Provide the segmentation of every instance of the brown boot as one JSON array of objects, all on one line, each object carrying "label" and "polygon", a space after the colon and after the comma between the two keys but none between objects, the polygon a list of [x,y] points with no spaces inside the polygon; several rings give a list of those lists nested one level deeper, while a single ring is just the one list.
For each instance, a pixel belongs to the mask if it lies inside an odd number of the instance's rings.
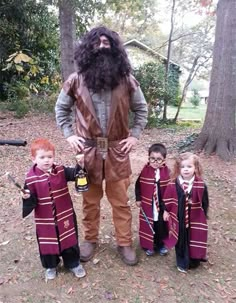
[{"label": "brown boot", "polygon": [[86,262],[90,260],[94,256],[95,250],[95,249],[97,245],[96,243],[88,242],[89,241],[84,241],[80,246],[80,259],[82,262]]},{"label": "brown boot", "polygon": [[120,255],[123,262],[128,265],[136,265],[138,263],[138,259],[137,259],[135,250],[130,246],[118,246],[118,251]]}]

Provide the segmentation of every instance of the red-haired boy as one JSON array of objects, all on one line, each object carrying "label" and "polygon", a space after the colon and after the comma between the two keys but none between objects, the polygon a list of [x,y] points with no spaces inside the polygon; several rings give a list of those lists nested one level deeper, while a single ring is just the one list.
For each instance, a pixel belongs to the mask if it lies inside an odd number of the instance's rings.
[{"label": "red-haired boy", "polygon": [[36,232],[42,266],[46,269],[45,276],[46,280],[55,279],[57,272],[56,268],[60,261],[61,255],[65,267],[69,269],[76,277],[81,278],[87,274],[80,263],[80,251],[78,241],[78,234],[76,217],[67,184],[67,181],[75,181],[75,168],[66,167],[54,164],[55,150],[54,145],[50,143],[47,139],[39,138],[32,142],[31,147],[31,156],[34,164],[27,174],[25,182],[25,187],[28,192],[25,194],[22,193],[23,203],[23,218],[30,214],[34,210],[36,228]]}]

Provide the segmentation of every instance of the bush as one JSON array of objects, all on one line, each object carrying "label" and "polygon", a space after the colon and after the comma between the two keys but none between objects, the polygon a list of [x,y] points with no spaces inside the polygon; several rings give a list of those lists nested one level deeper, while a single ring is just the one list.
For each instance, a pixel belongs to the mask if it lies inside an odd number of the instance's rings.
[{"label": "bush", "polygon": [[150,106],[156,107],[158,102],[161,100],[167,100],[169,104],[174,105],[178,104],[179,100],[178,98],[179,94],[179,75],[178,71],[171,67],[168,78],[167,88],[165,88],[165,67],[163,63],[149,62],[141,66],[134,72],[135,76],[139,82],[143,92],[147,101]]},{"label": "bush", "polygon": [[14,102],[15,106],[15,111],[14,109],[15,115],[15,117],[18,118],[23,118],[29,111],[29,106],[26,100],[19,100],[18,102]]},{"label": "bush", "polygon": [[200,102],[201,98],[200,100],[200,96],[197,90],[195,89],[193,89],[193,95],[190,99],[191,104],[195,107],[199,106]]},{"label": "bush", "polygon": [[58,95],[58,93],[53,93],[49,95],[37,96],[33,96],[30,101],[30,107],[32,112],[41,113],[51,113],[54,111],[55,103],[57,99]]},{"label": "bush", "polygon": [[28,97],[30,92],[28,88],[23,81],[15,81],[12,83],[4,83],[4,91],[5,91],[7,96],[7,100],[11,102],[11,101],[15,101],[24,99]]},{"label": "bush", "polygon": [[7,99],[5,102],[6,105],[5,108],[10,111],[14,111],[17,118],[21,118],[25,116],[29,111],[28,96],[29,98],[29,90],[22,81],[15,81],[14,84],[5,83],[4,86],[4,90],[6,90],[7,94]]},{"label": "bush", "polygon": [[158,119],[159,118],[153,115],[149,115],[151,116],[148,116],[147,127],[150,128],[154,128],[160,126],[160,120]]},{"label": "bush", "polygon": [[20,118],[24,117],[28,112],[45,113],[49,113],[53,112],[58,93],[50,93],[50,92],[42,94],[32,94],[27,87],[24,82],[19,81],[15,81],[14,84],[5,84],[4,87],[7,93],[7,100],[1,103],[1,110],[6,110],[14,112],[15,117]]}]

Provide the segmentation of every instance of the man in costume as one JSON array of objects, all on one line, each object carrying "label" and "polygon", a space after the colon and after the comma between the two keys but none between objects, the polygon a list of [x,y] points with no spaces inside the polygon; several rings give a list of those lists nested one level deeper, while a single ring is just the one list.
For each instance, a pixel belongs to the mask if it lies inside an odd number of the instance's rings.
[{"label": "man in costume", "polygon": [[[131,215],[127,192],[130,182],[131,169],[129,157],[129,153],[136,144],[147,122],[147,107],[145,99],[137,81],[131,74],[131,67],[125,50],[118,34],[105,27],[97,27],[88,32],[80,41],[75,50],[75,56],[78,72],[72,74],[64,84],[56,104],[56,120],[68,142],[75,152],[85,154],[85,168],[87,169],[90,182],[88,191],[83,193],[83,223],[85,235],[85,241],[81,245],[81,261],[89,261],[93,256],[98,240],[100,213],[100,201],[103,195],[102,181],[105,180],[105,191],[112,208],[113,219],[118,249],[122,259],[127,265],[133,265],[137,263],[136,251],[132,248]],[[73,132],[71,114],[73,106],[75,108],[76,134]],[[130,110],[134,113],[133,126],[129,130],[129,114]]]}]

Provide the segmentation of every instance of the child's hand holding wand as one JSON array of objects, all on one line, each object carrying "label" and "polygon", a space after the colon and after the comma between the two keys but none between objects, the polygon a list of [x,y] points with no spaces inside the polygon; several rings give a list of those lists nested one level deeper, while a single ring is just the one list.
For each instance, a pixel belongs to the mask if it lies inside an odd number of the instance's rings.
[{"label": "child's hand holding wand", "polygon": [[23,191],[20,191],[21,196],[23,199],[27,199],[30,198],[30,191],[28,189],[24,189],[24,193]]}]

